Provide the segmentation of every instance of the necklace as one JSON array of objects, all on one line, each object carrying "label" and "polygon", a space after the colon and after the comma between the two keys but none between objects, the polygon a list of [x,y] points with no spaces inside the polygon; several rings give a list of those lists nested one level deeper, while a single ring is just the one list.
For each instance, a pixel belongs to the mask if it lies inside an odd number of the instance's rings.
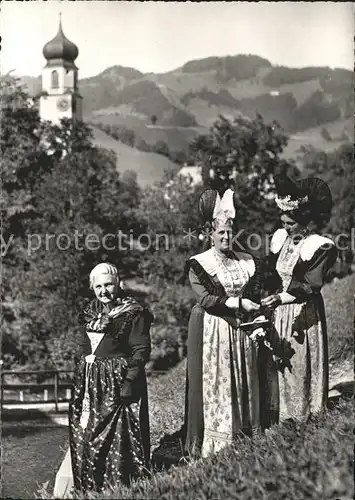
[{"label": "necklace", "polygon": [[221,260],[222,262],[226,262],[230,257],[226,254],[217,250],[214,246],[213,248],[214,254],[215,255],[217,259]]}]

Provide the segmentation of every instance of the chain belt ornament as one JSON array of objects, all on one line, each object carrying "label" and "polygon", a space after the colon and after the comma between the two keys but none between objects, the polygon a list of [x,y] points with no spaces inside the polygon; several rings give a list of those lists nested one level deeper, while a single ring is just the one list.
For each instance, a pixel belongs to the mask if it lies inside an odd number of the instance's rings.
[{"label": "chain belt ornament", "polygon": [[293,242],[289,236],[282,248],[276,265],[276,269],[282,281],[282,288],[283,292],[286,292],[292,280],[293,271],[296,264],[299,258],[303,245],[305,241],[304,239],[296,245]]}]

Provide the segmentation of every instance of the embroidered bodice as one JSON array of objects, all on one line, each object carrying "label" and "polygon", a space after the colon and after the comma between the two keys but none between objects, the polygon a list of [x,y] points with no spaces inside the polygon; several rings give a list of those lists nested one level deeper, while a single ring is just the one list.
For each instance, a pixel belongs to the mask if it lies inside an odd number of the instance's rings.
[{"label": "embroidered bodice", "polygon": [[280,252],[276,265],[276,270],[281,279],[282,283],[282,289],[284,292],[288,289],[291,282],[294,268],[300,256],[301,251],[303,246],[305,242],[304,238],[296,244],[294,243],[292,238],[288,237],[287,238]]},{"label": "embroidered bodice", "polygon": [[213,248],[213,256],[216,262],[217,277],[224,288],[226,293],[226,295],[236,297],[242,294],[250,278],[248,273],[236,258],[233,259],[220,254]]}]

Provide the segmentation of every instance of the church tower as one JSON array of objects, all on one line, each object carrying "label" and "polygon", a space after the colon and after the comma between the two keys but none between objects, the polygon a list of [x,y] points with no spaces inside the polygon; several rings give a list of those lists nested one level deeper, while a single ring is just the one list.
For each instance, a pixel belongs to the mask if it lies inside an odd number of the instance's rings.
[{"label": "church tower", "polygon": [[78,86],[78,69],[74,62],[77,57],[79,52],[77,46],[66,38],[63,31],[60,17],[59,27],[57,35],[43,47],[43,54],[47,62],[42,71],[42,91],[40,99],[40,116],[42,120],[48,120],[55,124],[59,124],[61,118],[82,119],[82,98],[79,93]]}]

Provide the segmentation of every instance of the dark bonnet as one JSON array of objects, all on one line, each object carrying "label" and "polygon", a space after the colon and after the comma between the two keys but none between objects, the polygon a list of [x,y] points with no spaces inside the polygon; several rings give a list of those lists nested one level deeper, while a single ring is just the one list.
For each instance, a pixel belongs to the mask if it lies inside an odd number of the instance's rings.
[{"label": "dark bonnet", "polygon": [[307,196],[309,200],[299,205],[301,206],[291,211],[284,211],[291,217],[304,225],[309,224],[312,220],[319,228],[325,225],[330,221],[332,207],[333,205],[331,192],[326,182],[318,178],[307,178],[294,181],[285,175],[275,175],[274,178],[275,185],[278,196],[282,198],[289,195],[292,200],[299,200]]}]

